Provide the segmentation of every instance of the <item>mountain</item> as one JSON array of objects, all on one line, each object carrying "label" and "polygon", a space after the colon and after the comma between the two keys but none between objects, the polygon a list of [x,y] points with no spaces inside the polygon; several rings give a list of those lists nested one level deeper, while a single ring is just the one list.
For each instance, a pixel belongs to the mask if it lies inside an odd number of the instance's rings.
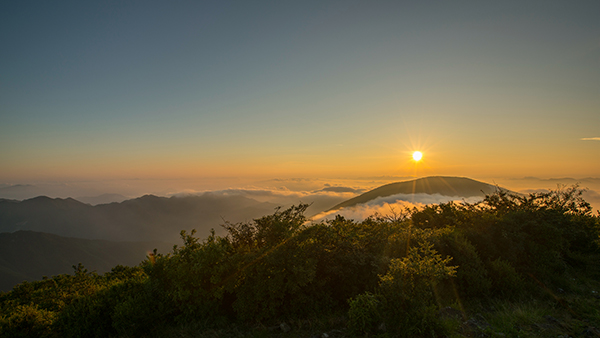
[{"label": "mountain", "polygon": [[124,201],[128,199],[127,197],[120,194],[103,194],[98,196],[91,196],[77,197],[76,200],[85,203],[92,205],[105,204],[116,202],[119,203]]},{"label": "mountain", "polygon": [[33,195],[33,196],[40,195],[40,189],[34,185],[26,184],[22,184],[12,185],[2,184],[0,187],[0,197],[8,199],[16,199],[20,200],[27,197]]},{"label": "mountain", "polygon": [[0,198],[21,200],[28,199],[38,196],[48,196],[65,198],[71,196],[92,196],[101,194],[95,188],[63,183],[42,183],[38,184],[15,184],[11,185],[7,184],[0,185]]},{"label": "mountain", "polygon": [[479,196],[483,197],[487,194],[493,193],[497,188],[496,186],[467,178],[459,177],[452,177],[437,176],[421,178],[415,180],[399,182],[387,184],[367,192],[336,205],[329,210],[336,210],[361,204],[365,204],[378,198],[396,195],[408,195],[425,194],[432,195],[436,194],[453,197],[462,198],[466,198]]},{"label": "mountain", "polygon": [[30,281],[39,280],[44,276],[50,276],[74,272],[72,266],[81,263],[90,271],[96,271],[101,274],[108,271],[117,265],[135,266],[145,259],[147,253],[156,248],[160,253],[167,253],[172,249],[172,245],[162,242],[115,242],[100,240],[92,240],[63,237],[51,234],[31,231],[19,231],[12,233],[0,233],[0,291],[7,291],[25,280]]},{"label": "mountain", "polygon": [[117,203],[103,204],[94,206],[80,202],[71,198],[61,199],[42,196],[22,201],[0,199],[0,232],[14,232],[20,230],[28,230],[55,234],[70,237],[119,241],[153,241],[158,240],[180,245],[180,230],[198,229],[198,237],[206,237],[212,227],[218,232],[222,230],[219,225],[225,221],[236,222],[247,221],[272,213],[277,205],[269,202],[261,202],[241,196],[225,196],[206,193],[202,195],[166,198],[149,195]]}]

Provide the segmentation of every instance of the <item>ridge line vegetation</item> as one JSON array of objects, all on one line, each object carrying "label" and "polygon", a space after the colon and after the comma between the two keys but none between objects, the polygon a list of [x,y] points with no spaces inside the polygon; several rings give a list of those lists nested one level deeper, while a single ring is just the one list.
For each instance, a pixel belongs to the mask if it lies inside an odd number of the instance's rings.
[{"label": "ridge line vegetation", "polygon": [[[600,214],[595,216],[576,185],[549,192],[522,196],[499,190],[479,203],[445,203],[396,212],[386,218],[378,214],[359,222],[341,217],[318,223],[309,223],[304,215],[308,205],[302,204],[244,223],[224,223],[227,236],[217,236],[214,231],[203,240],[181,231],[183,243],[166,255],[155,251],[136,267],[116,266],[111,272],[100,275],[76,265],[74,275],[62,275],[16,286],[12,291],[0,294],[0,337],[176,337],[257,336],[311,337],[315,331],[336,328],[335,335],[347,337],[378,337],[501,336],[522,337],[600,334],[600,316],[597,291],[600,286]],[[297,330],[283,330],[268,331],[284,320]]]}]

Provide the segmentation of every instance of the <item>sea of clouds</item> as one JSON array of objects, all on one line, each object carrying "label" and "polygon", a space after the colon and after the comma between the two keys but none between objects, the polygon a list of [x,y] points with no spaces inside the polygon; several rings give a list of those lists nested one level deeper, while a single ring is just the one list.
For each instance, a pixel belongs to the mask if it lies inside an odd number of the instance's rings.
[{"label": "sea of clouds", "polygon": [[459,203],[477,203],[483,199],[480,197],[463,198],[458,196],[447,196],[439,194],[427,194],[421,193],[417,194],[399,194],[376,198],[367,203],[341,209],[326,211],[312,217],[312,221],[317,222],[334,218],[339,215],[352,220],[361,221],[371,216],[376,215],[385,217],[400,213],[405,209],[421,208],[426,205],[433,204],[446,203],[452,201]]},{"label": "sea of clouds", "polygon": [[[250,182],[240,181],[238,187],[229,180],[208,180],[197,182],[182,180],[128,180],[75,182],[63,183],[59,182],[24,184],[0,184],[0,198],[22,200],[43,195],[54,198],[64,198],[71,197],[93,205],[102,203],[119,202],[126,199],[134,198],[147,194],[169,197],[209,194],[219,197],[241,196],[261,202],[267,202],[284,208],[302,203],[311,204],[306,215],[316,221],[324,220],[340,215],[350,219],[361,220],[375,214],[386,216],[405,208],[420,207],[429,204],[453,201],[472,203],[477,202],[480,198],[465,199],[455,196],[420,194],[401,194],[378,198],[366,204],[334,211],[328,211],[338,204],[391,181],[401,181],[407,178],[398,178],[343,180],[312,179],[296,178],[294,179],[276,179]],[[502,186],[517,192],[526,193],[545,191],[557,188],[557,184],[569,185],[579,183],[582,188],[587,188],[583,196],[596,210],[600,209],[600,179],[589,178],[581,180],[567,179],[550,179],[525,178],[507,180],[498,183]]]}]

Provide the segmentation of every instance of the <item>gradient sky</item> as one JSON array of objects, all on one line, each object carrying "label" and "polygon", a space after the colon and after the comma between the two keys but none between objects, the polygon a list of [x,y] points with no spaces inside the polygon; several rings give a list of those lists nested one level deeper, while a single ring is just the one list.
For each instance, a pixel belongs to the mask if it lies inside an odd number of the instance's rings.
[{"label": "gradient sky", "polygon": [[[583,177],[600,175],[600,1],[238,1],[5,1],[0,3],[0,182],[19,183],[48,180],[91,179],[233,177],[339,177],[453,175],[474,177],[555,176]],[[424,160],[416,166],[410,159],[413,150],[422,150]]]}]

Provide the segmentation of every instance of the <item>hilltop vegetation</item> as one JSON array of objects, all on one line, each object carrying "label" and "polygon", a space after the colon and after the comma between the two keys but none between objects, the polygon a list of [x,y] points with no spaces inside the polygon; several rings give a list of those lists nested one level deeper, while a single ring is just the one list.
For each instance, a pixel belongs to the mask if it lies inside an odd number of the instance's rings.
[{"label": "hilltop vegetation", "polygon": [[109,273],[97,275],[78,265],[73,275],[62,275],[30,283],[22,283],[9,292],[0,294],[0,333],[5,337],[178,337],[256,336],[313,337],[327,331],[330,336],[428,337],[443,336],[581,336],[599,334],[600,319],[598,294],[600,283],[600,221],[576,187],[518,197],[502,191],[487,196],[483,202],[475,204],[448,203],[398,212],[389,217],[374,216],[359,223],[340,217],[319,224],[308,224],[304,215],[307,205],[295,206],[249,222],[223,225],[228,235],[218,236],[214,233],[202,240],[182,231],[183,245],[166,254],[155,252],[137,267],[116,267]]}]

